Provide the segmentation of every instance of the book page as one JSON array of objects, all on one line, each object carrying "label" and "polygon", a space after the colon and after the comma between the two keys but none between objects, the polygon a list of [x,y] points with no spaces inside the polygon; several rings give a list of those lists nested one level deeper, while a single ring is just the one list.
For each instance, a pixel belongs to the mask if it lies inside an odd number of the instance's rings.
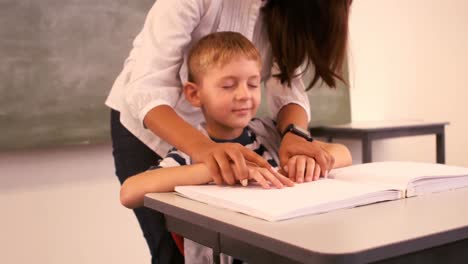
[{"label": "book page", "polygon": [[333,170],[329,174],[331,178],[352,182],[372,184],[380,184],[398,187],[405,190],[409,184],[417,181],[426,180],[447,178],[468,176],[468,168],[449,166],[441,164],[397,161],[390,161],[388,162],[377,162],[360,164]]},{"label": "book page", "polygon": [[264,189],[257,185],[252,184],[247,187],[237,186],[222,186],[210,185],[188,186],[179,186],[175,188],[177,192],[189,198],[220,207],[229,209],[271,221],[275,221],[303,215],[324,212],[341,208],[347,208],[365,204],[388,200],[401,198],[400,192],[395,190],[386,190],[388,189],[373,186],[363,185],[330,179],[322,179],[317,181],[305,183],[297,184],[293,187]]}]

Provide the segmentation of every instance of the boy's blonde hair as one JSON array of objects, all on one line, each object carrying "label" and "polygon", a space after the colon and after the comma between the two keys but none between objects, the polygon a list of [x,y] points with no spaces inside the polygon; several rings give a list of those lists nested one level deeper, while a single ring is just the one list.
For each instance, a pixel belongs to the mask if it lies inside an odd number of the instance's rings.
[{"label": "boy's blonde hair", "polygon": [[244,56],[249,60],[255,60],[258,64],[259,68],[261,69],[262,60],[260,55],[254,44],[241,34],[236,32],[227,32],[220,32],[212,33],[200,39],[192,48],[188,56],[188,80],[191,82],[196,82],[200,80],[207,70],[213,67],[222,67],[232,59],[240,55]]}]

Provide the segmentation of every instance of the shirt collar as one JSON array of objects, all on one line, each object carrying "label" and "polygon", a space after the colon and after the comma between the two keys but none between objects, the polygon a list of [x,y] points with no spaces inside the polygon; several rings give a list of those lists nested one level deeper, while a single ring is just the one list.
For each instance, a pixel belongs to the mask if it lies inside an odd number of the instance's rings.
[{"label": "shirt collar", "polygon": [[242,132],[241,135],[233,139],[226,140],[222,139],[218,139],[210,136],[210,137],[214,142],[221,143],[238,143],[244,146],[249,144],[250,142],[251,144],[251,138],[247,127],[245,127]]}]

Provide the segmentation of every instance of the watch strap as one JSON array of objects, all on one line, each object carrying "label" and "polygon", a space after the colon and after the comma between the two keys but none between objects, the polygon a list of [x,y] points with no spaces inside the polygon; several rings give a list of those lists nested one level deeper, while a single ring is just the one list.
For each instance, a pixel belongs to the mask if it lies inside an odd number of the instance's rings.
[{"label": "watch strap", "polygon": [[313,139],[308,131],[304,131],[303,129],[299,128],[293,124],[289,124],[284,130],[281,134],[281,138],[284,138],[285,135],[290,132],[305,139],[310,142],[314,141],[313,140]]}]

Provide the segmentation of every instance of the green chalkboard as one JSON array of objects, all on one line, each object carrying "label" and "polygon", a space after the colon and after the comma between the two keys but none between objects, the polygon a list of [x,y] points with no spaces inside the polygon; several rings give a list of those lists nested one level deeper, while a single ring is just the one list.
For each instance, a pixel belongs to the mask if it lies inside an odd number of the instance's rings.
[{"label": "green chalkboard", "polygon": [[132,40],[141,28],[148,10],[154,2],[153,0],[39,0],[0,0],[0,129],[0,150],[36,147],[55,145],[89,143],[109,140],[109,111],[104,105],[105,98],[131,47]]},{"label": "green chalkboard", "polygon": [[[351,120],[351,108],[350,101],[348,65],[345,61],[343,69],[343,76],[344,81],[337,80],[337,88],[329,88],[321,83],[314,87],[308,92],[309,96],[311,112],[311,119],[310,126],[314,126],[349,123]],[[310,74],[305,78],[306,84],[310,81]]]},{"label": "green chalkboard", "polygon": [[[351,112],[349,86],[348,83],[349,81],[347,63],[345,63],[343,70],[343,77],[344,81],[337,80],[337,88],[330,88],[323,84],[323,82],[318,82],[307,92],[309,97],[311,116],[310,126],[315,126],[347,123],[351,121]],[[268,109],[266,102],[265,93],[262,93],[262,103],[259,110],[258,116],[268,116]],[[307,86],[312,78],[312,73],[307,71],[304,75],[304,84]]]}]

